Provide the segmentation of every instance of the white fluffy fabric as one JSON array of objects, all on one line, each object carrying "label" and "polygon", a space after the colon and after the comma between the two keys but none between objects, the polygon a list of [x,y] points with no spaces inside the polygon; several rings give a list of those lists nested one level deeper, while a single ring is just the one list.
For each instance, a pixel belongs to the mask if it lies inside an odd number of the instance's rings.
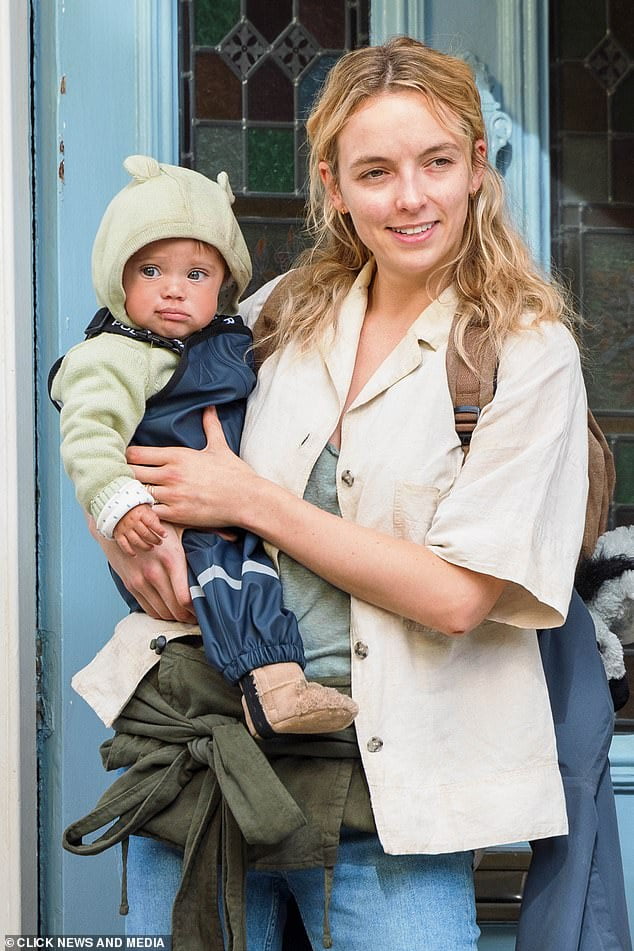
[{"label": "white fluffy fabric", "polygon": [[600,615],[590,606],[589,611],[593,619],[595,627],[597,642],[603,663],[608,679],[619,679],[625,675],[625,668],[622,645],[618,637],[608,627]]},{"label": "white fluffy fabric", "polygon": [[[589,606],[602,618],[623,645],[634,643],[634,570],[624,571],[620,577],[604,583]],[[634,558],[634,526],[621,526],[602,535],[599,539],[593,555],[593,559],[616,557],[625,557]]]}]

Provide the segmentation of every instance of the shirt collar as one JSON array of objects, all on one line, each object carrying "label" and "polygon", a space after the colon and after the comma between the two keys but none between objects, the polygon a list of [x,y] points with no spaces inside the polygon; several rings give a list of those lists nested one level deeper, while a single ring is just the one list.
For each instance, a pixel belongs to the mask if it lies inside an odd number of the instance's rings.
[{"label": "shirt collar", "polygon": [[[453,287],[444,292],[417,317],[401,341],[384,360],[356,397],[349,409],[357,408],[387,389],[421,365],[424,350],[437,350],[447,342],[457,302],[457,293]],[[368,288],[375,270],[374,260],[370,260],[361,270],[341,306],[336,334],[324,356],[327,368],[338,395],[340,406],[344,405],[348,393],[356,359],[358,343],[367,305]]]},{"label": "shirt collar", "polygon": [[444,290],[438,297],[428,305],[416,319],[409,331],[414,333],[419,341],[423,341],[435,351],[447,343],[452,323],[458,303],[458,293],[453,285]]},{"label": "shirt collar", "polygon": [[[414,334],[418,340],[427,343],[434,351],[447,343],[451,326],[454,318],[458,303],[458,294],[454,285],[450,285],[433,301],[422,311],[413,323],[409,332]],[[359,273],[348,296],[358,299],[359,294],[367,295],[368,289],[375,272],[375,262],[373,258],[366,263]]]}]

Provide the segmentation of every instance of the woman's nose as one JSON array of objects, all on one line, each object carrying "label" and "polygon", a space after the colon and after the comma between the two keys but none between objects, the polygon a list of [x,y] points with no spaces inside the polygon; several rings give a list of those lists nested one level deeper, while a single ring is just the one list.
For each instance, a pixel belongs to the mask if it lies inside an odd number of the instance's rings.
[{"label": "woman's nose", "polygon": [[397,209],[409,211],[417,210],[424,205],[427,199],[425,184],[422,178],[419,174],[414,173],[401,176],[396,200]]}]

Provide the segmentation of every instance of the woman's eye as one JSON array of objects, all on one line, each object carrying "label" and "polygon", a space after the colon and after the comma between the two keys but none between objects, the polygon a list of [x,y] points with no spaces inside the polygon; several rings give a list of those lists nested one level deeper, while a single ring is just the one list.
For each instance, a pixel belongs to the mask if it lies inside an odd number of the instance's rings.
[{"label": "woman's eye", "polygon": [[445,167],[451,164],[451,160],[447,158],[443,157],[438,157],[432,161],[431,165],[438,168]]},{"label": "woman's eye", "polygon": [[372,169],[364,173],[363,177],[367,179],[375,180],[381,178],[386,173],[381,169]]},{"label": "woman's eye", "polygon": [[157,266],[151,265],[146,265],[141,268],[141,273],[145,276],[150,278],[158,276],[160,272]]}]

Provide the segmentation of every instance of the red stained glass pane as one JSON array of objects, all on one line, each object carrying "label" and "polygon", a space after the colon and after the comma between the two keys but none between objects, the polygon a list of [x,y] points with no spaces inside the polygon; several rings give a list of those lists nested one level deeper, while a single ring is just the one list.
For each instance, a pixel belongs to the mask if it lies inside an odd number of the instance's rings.
[{"label": "red stained glass pane", "polygon": [[202,52],[197,54],[195,62],[196,118],[203,119],[242,119],[241,82],[216,52]]},{"label": "red stained glass pane", "polygon": [[265,121],[285,121],[292,122],[294,118],[294,101],[292,84],[290,80],[273,61],[267,61],[250,78],[248,86],[248,98],[247,117],[252,120]]},{"label": "red stained glass pane", "polygon": [[292,0],[276,0],[272,2],[268,0],[246,0],[246,17],[269,42],[273,42],[281,32],[285,29],[292,19]]},{"label": "red stained glass pane", "polygon": [[342,50],[346,48],[346,7],[344,3],[325,3],[321,0],[300,0],[299,7],[299,21],[308,29],[323,48]]}]

